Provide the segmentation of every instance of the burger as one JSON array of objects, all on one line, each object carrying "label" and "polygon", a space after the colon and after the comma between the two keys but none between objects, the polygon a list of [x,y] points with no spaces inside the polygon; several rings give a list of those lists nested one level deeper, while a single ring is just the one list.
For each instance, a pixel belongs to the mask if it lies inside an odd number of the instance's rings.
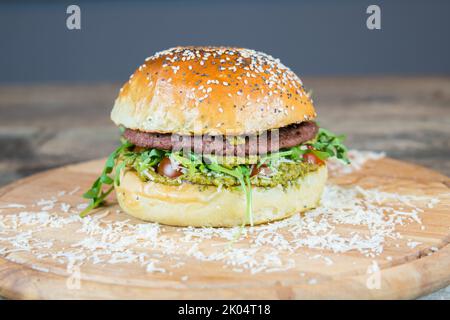
[{"label": "burger", "polygon": [[213,227],[228,227],[260,224],[285,218],[318,206],[327,178],[326,162],[331,156],[348,162],[342,136],[337,136],[322,128],[315,122],[316,114],[311,97],[296,74],[272,56],[249,49],[225,47],[176,47],[158,53],[146,59],[120,90],[111,114],[112,121],[122,129],[121,145],[108,157],[102,173],[84,196],[92,201],[83,212],[83,216],[104,203],[107,196],[114,190],[120,207],[128,214],[143,220],[176,226]]}]

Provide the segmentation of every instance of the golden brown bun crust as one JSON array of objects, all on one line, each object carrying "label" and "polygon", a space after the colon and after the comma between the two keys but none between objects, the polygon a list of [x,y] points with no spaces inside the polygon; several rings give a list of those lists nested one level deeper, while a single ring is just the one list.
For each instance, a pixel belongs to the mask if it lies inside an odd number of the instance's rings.
[{"label": "golden brown bun crust", "polygon": [[[198,185],[185,183],[179,186],[173,186],[152,182],[142,182],[134,171],[128,170],[122,174],[120,186],[115,187],[118,201],[122,209],[129,214],[143,220],[176,226],[213,227],[230,227],[242,225],[245,220],[245,196],[241,190],[219,189],[213,186],[200,189]],[[317,171],[311,172],[297,181],[297,184],[284,189],[280,186],[273,188],[263,188],[253,187],[252,191],[253,203],[253,213],[254,225],[282,219],[307,210],[317,206],[327,179],[327,166],[322,166]]]},{"label": "golden brown bun crust", "polygon": [[112,120],[118,125],[147,132],[158,132],[184,134],[221,134],[234,135],[255,133],[315,118],[316,114],[311,100],[305,91],[301,81],[293,72],[271,56],[248,49],[217,47],[177,47],[159,53],[147,59],[135,72],[121,89],[111,114]]}]

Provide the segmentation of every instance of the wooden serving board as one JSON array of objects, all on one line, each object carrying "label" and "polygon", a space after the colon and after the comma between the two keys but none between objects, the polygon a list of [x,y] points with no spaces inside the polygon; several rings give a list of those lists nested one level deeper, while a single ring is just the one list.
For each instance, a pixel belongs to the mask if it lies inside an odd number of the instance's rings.
[{"label": "wooden serving board", "polygon": [[[382,191],[439,198],[439,202],[418,212],[422,223],[406,223],[395,228],[402,236],[397,239],[386,238],[383,242],[383,251],[377,254],[364,254],[355,250],[341,252],[325,249],[316,249],[306,246],[290,253],[284,251],[279,255],[296,264],[284,270],[252,273],[248,269],[238,270],[217,261],[201,261],[185,251],[180,250],[167,256],[157,253],[158,265],[149,270],[138,263],[119,262],[109,263],[85,261],[74,272],[74,267],[68,267],[63,252],[79,248],[75,245],[87,237],[77,230],[82,222],[67,223],[67,227],[57,228],[38,222],[26,221],[17,225],[16,233],[26,238],[26,231],[31,229],[32,235],[25,242],[23,250],[7,246],[0,241],[0,295],[9,298],[40,299],[90,298],[151,299],[229,299],[308,299],[312,298],[401,299],[415,298],[450,284],[450,178],[422,167],[390,159],[367,161],[361,170],[342,176],[330,179],[330,183],[346,187],[358,186],[369,189],[377,188]],[[72,209],[84,201],[80,199],[83,190],[88,187],[103,165],[103,161],[98,160],[52,170],[26,178],[0,189],[0,213],[3,223],[13,215],[19,217],[20,212],[47,211],[62,217],[69,217]],[[108,224],[125,220],[125,224],[144,224],[120,212],[112,196],[110,205],[96,213],[102,220],[102,230],[108,228]],[[360,225],[337,224],[332,231],[348,234],[365,232]],[[179,238],[180,228],[162,227],[161,231],[168,241]],[[203,240],[199,246],[214,248],[222,244],[217,238]],[[144,254],[154,254],[155,249],[148,245],[134,249]],[[59,197],[57,202],[48,206],[43,199],[52,199],[56,193]],[[5,229],[0,223],[0,239],[5,237]],[[38,255],[46,250],[58,258],[43,254]],[[367,271],[375,264],[380,270]],[[237,245],[245,250],[245,240]],[[248,236],[249,247],[253,236]],[[80,190],[73,189],[80,185]],[[107,210],[110,214],[104,217]]]}]

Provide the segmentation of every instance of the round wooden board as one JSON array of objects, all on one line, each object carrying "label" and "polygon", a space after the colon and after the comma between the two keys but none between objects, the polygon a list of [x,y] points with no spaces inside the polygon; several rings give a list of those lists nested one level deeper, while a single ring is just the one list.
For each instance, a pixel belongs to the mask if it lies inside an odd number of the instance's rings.
[{"label": "round wooden board", "polygon": [[[418,195],[439,196],[440,202],[420,215],[423,224],[407,224],[398,228],[405,240],[421,242],[415,248],[387,239],[382,253],[371,258],[354,251],[337,253],[308,248],[302,249],[302,255],[293,257],[297,260],[295,268],[280,272],[265,272],[253,274],[249,272],[234,272],[217,263],[199,261],[188,257],[186,266],[179,271],[175,269],[169,273],[150,273],[140,266],[129,264],[83,264],[80,274],[81,280],[79,289],[69,288],[66,265],[47,259],[39,259],[29,252],[12,252],[0,259],[0,295],[9,298],[38,299],[64,299],[68,298],[95,299],[167,299],[328,299],[402,299],[415,298],[450,284],[450,179],[438,173],[422,167],[385,158],[367,162],[362,169],[347,175],[331,179],[332,183],[345,186],[359,185],[365,188],[378,188],[384,191]],[[13,211],[4,208],[7,204],[16,203],[30,205],[40,199],[48,198],[62,190],[72,190],[74,186],[87,187],[102,168],[103,161],[98,160],[52,170],[26,178],[0,189],[0,215],[7,215]],[[47,239],[58,239],[60,246],[54,250],[69,248],[80,238],[73,231],[49,230],[39,235]],[[375,260],[380,269],[379,287],[369,289],[367,269]],[[336,262],[329,267],[316,259],[305,258],[305,254],[309,256],[324,254]],[[66,196],[65,201],[74,204],[80,203],[81,191]],[[165,227],[169,233],[177,234],[177,228]],[[117,206],[113,204],[106,209],[116,212]],[[341,228],[351,232],[352,226],[346,225]]]}]

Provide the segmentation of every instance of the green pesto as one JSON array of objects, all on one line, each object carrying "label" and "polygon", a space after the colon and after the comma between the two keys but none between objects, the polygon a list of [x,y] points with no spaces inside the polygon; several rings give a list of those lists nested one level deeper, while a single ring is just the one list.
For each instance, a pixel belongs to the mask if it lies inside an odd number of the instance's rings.
[{"label": "green pesto", "polygon": [[[175,179],[173,179],[160,175],[151,168],[143,171],[138,171],[137,168],[140,168],[136,165],[131,166],[136,170],[140,178],[144,181],[152,181],[168,185],[179,185],[184,182],[187,182],[200,185],[210,185],[228,187],[239,186],[239,181],[234,177],[224,174],[208,171],[210,172],[202,172],[198,171],[193,173],[187,172],[181,176]],[[284,162],[275,167],[273,173],[269,176],[265,176],[261,174],[255,176],[251,178],[251,185],[259,187],[274,187],[278,185],[285,187],[310,172],[317,170],[320,167],[317,165],[313,165],[303,162]]]}]

